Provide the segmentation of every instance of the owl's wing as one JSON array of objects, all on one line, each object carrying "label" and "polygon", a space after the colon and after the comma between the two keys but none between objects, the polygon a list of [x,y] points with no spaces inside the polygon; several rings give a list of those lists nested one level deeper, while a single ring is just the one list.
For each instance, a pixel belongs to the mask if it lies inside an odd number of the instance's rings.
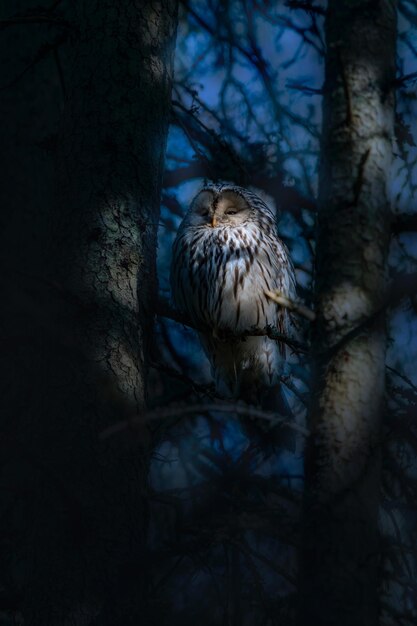
[{"label": "owl's wing", "polygon": [[[271,249],[274,251],[271,257],[274,279],[274,289],[280,292],[291,300],[297,299],[296,282],[296,276],[294,267],[287,247],[280,238],[275,237],[271,244]],[[291,338],[295,339],[299,335],[300,325],[295,315],[288,309],[277,305],[275,309],[275,324],[279,331]],[[286,352],[284,344],[280,344],[280,352],[284,356]]]},{"label": "owl's wing", "polygon": [[175,306],[181,311],[188,314],[194,324],[199,327],[208,325],[207,313],[207,293],[208,285],[204,275],[202,275],[200,270],[204,270],[204,265],[199,263],[200,257],[204,258],[196,237],[186,229],[180,229],[174,243],[170,279],[172,295]]},{"label": "owl's wing", "polygon": [[195,296],[192,279],[192,274],[190,277],[190,248],[187,233],[179,231],[173,246],[173,254],[171,266],[171,272],[170,279],[172,295],[175,306],[181,311],[185,313],[192,314],[192,305]]},{"label": "owl's wing", "polygon": [[291,299],[296,298],[296,276],[294,267],[287,247],[282,240],[277,237],[272,243],[272,248],[274,252],[272,259],[273,270],[276,277],[276,289],[280,290],[284,295]]}]

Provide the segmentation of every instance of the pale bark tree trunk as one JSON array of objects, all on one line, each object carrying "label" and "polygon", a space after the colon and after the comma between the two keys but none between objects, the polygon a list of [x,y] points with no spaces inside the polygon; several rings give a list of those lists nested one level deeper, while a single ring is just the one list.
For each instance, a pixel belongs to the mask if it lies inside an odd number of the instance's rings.
[{"label": "pale bark tree trunk", "polygon": [[[2,417],[10,430],[8,441],[10,464],[19,455],[24,466],[19,477],[20,488],[27,496],[11,529],[18,528],[24,545],[23,564],[12,565],[22,592],[25,626],[60,626],[64,624],[126,625],[151,622],[146,606],[148,575],[146,544],[146,486],[151,437],[145,427],[136,433],[106,441],[99,440],[99,433],[112,422],[138,415],[145,405],[148,338],[150,337],[155,279],[156,238],[164,154],[169,120],[171,81],[177,10],[177,0],[125,0],[118,2],[80,0],[66,4],[70,35],[60,58],[61,87],[66,93],[59,122],[55,121],[56,198],[46,195],[39,237],[19,264],[26,286],[9,286],[16,303],[24,308],[25,332],[38,339],[15,358],[12,382],[3,399],[8,405]],[[19,196],[24,195],[30,207],[26,214],[35,213],[40,202],[24,191],[36,187],[33,175],[18,178],[19,192],[10,188],[9,211],[19,210]],[[21,118],[14,123],[30,128],[36,113],[29,92],[25,105],[20,102]],[[18,228],[9,228],[9,251],[23,238]],[[7,334],[14,326],[12,309],[6,313]],[[30,219],[22,227],[30,240]],[[19,166],[17,152],[12,150],[15,169]],[[34,80],[31,87],[41,89],[41,82]],[[32,136],[25,144],[32,149]]]},{"label": "pale bark tree trunk", "polygon": [[378,506],[380,475],[380,435],[384,393],[385,332],[383,314],[378,314],[386,298],[386,262],[389,244],[390,214],[387,185],[391,162],[394,113],[393,83],[395,76],[396,0],[330,0],[326,20],[327,55],[324,91],[322,156],[319,197],[316,300],[318,318],[314,333],[315,377],[314,399],[310,417],[311,436],[306,455],[306,482],[303,543],[300,562],[301,574],[299,623],[303,626],[375,626],[378,622]]}]

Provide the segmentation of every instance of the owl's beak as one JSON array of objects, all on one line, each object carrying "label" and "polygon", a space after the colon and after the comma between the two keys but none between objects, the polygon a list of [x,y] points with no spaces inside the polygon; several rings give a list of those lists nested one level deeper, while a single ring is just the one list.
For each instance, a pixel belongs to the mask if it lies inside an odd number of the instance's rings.
[{"label": "owl's beak", "polygon": [[211,225],[213,228],[217,226],[217,219],[215,215],[213,215],[212,218]]}]

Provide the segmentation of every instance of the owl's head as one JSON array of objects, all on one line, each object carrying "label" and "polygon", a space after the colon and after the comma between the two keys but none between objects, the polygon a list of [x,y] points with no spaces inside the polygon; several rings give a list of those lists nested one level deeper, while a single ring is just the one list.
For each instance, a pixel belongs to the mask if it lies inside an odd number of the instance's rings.
[{"label": "owl's head", "polygon": [[220,184],[210,184],[203,187],[192,201],[187,218],[188,225],[212,228],[237,227],[256,220],[262,218],[274,221],[273,213],[260,197],[250,191],[232,184],[222,183]]}]

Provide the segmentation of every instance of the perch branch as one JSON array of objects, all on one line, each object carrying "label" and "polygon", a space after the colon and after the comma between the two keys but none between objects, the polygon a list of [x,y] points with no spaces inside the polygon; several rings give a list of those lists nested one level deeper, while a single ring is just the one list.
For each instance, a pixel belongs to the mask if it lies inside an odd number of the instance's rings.
[{"label": "perch branch", "polygon": [[234,413],[239,415],[262,420],[269,422],[273,426],[284,426],[296,431],[305,436],[309,436],[309,431],[301,425],[288,421],[274,412],[264,411],[253,406],[227,403],[215,403],[212,402],[188,405],[181,405],[162,407],[145,412],[141,415],[135,416],[130,419],[118,422],[101,432],[100,439],[105,439],[113,435],[128,429],[154,420],[167,419],[174,417],[206,412],[211,411],[226,413]]},{"label": "perch branch", "polygon": [[[232,338],[243,338],[249,336],[267,336],[274,340],[283,342],[295,351],[304,352],[308,351],[307,346],[300,342],[290,338],[286,335],[282,333],[274,326],[270,325],[263,328],[252,327],[245,332],[234,333],[228,330],[226,331],[221,330],[219,334],[223,339]],[[171,306],[167,299],[159,297],[157,307],[157,315],[167,318],[194,329],[201,332],[208,332],[207,328],[199,327],[185,314]]]}]

